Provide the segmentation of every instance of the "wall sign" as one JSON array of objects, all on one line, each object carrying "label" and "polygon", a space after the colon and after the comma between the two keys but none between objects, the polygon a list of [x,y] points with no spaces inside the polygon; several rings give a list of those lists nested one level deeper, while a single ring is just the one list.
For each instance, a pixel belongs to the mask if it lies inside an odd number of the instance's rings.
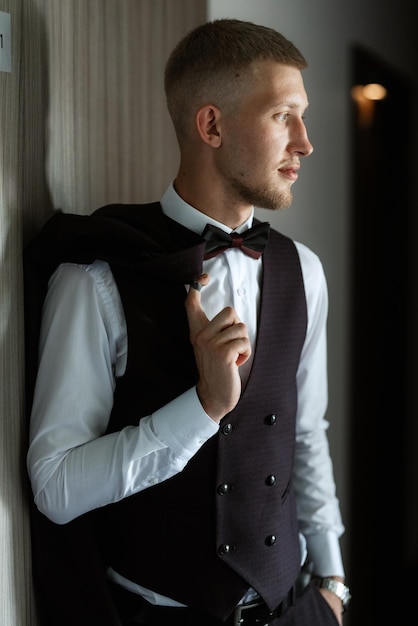
[{"label": "wall sign", "polygon": [[0,72],[11,72],[11,18],[10,13],[0,11]]}]

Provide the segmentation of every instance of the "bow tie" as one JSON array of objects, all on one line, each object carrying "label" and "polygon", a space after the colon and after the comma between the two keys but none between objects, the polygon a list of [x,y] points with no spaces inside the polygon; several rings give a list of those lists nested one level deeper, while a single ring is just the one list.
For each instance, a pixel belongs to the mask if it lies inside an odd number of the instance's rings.
[{"label": "bow tie", "polygon": [[260,257],[267,243],[269,234],[270,227],[269,223],[265,222],[256,225],[240,234],[235,232],[229,234],[214,225],[207,224],[201,236],[206,240],[206,250],[204,258],[209,259],[223,252],[229,248],[239,248],[246,254],[255,259]]}]

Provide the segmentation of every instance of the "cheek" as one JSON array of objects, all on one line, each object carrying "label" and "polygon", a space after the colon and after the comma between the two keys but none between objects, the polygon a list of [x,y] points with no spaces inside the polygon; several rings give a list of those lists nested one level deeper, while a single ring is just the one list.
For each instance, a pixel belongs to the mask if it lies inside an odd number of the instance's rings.
[{"label": "cheek", "polygon": [[224,150],[223,155],[223,160],[226,166],[233,169],[246,169],[248,164],[252,162],[254,163],[254,151],[256,148],[256,144],[250,134],[245,132],[238,133],[229,136],[223,143]]},{"label": "cheek", "polygon": [[241,123],[230,126],[223,140],[225,158],[229,163],[230,167],[242,169],[246,171],[250,170],[254,173],[258,171],[265,171],[278,168],[286,147],[286,138],[283,129],[279,129],[277,124],[260,124],[256,126],[251,122]]},{"label": "cheek", "polygon": [[260,126],[257,133],[254,133],[251,138],[253,151],[261,158],[268,160],[280,158],[284,151],[286,146],[286,133],[275,124],[268,124],[270,125]]},{"label": "cheek", "polygon": [[288,131],[282,127],[276,124],[275,124],[270,128],[270,132],[266,132],[265,137],[265,144],[269,147],[269,151],[277,155],[281,155],[285,150],[288,143]]}]

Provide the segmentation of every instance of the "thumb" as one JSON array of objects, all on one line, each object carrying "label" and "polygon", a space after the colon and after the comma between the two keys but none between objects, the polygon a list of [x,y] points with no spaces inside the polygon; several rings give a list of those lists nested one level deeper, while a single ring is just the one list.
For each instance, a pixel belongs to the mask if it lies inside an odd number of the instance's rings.
[{"label": "thumb", "polygon": [[190,334],[192,342],[198,333],[202,331],[207,325],[209,321],[201,305],[201,297],[200,292],[201,288],[209,282],[209,278],[208,274],[203,274],[198,277],[196,281],[190,285],[190,288],[185,300],[185,304],[189,325]]}]

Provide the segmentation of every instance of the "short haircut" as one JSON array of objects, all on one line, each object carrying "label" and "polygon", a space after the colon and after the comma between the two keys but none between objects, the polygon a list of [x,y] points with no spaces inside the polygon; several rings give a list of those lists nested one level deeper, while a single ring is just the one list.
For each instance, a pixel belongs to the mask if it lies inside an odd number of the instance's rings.
[{"label": "short haircut", "polygon": [[195,110],[206,102],[221,107],[237,98],[240,94],[237,80],[244,69],[248,68],[256,61],[270,60],[302,70],[308,66],[304,57],[294,44],[277,31],[268,27],[234,19],[227,18],[216,20],[200,25],[187,34],[177,45],[172,52],[167,62],[165,72],[165,89],[168,108],[179,140],[187,135],[187,130]]}]

